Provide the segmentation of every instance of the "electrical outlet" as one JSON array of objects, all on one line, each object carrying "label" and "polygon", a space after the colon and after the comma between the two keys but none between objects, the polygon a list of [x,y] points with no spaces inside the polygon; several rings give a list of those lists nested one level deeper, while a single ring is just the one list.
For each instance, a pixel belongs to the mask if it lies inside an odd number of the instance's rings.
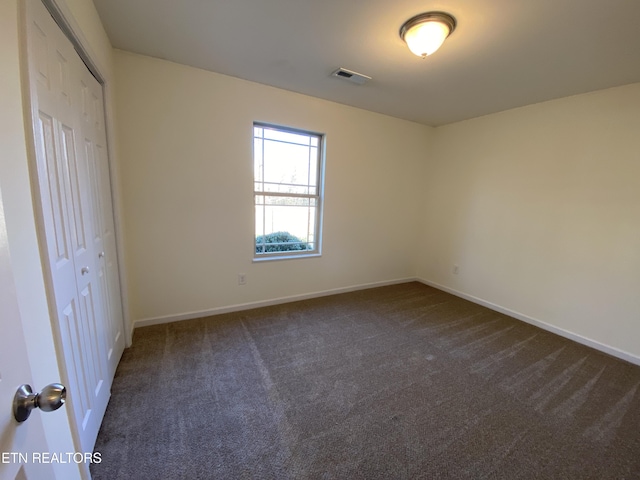
[{"label": "electrical outlet", "polygon": [[239,273],[238,276],[238,285],[246,285],[247,282],[246,275],[245,273]]},{"label": "electrical outlet", "polygon": [[452,271],[454,275],[455,274],[459,274],[459,266],[455,264],[454,263]]}]

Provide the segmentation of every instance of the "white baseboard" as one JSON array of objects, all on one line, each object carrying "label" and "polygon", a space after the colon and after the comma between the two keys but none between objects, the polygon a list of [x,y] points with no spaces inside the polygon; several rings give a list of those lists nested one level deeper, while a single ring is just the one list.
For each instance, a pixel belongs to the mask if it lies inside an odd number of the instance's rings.
[{"label": "white baseboard", "polygon": [[640,365],[640,357],[602,343],[563,329],[513,310],[501,306],[485,300],[428,280],[417,278],[416,280],[424,284],[438,289],[504,314],[574,341],[636,365]]},{"label": "white baseboard", "polygon": [[416,281],[416,277],[405,278],[357,285],[291,296],[281,297],[275,299],[238,304],[210,309],[190,312],[179,314],[142,319],[134,321],[134,329],[146,326],[168,323],[205,317],[215,315],[240,311],[256,308],[288,303],[303,300],[338,294],[379,287]]}]

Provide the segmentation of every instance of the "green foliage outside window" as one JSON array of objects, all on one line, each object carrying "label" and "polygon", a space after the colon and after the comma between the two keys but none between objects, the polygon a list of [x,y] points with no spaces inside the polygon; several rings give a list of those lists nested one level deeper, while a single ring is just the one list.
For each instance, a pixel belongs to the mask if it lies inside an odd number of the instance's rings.
[{"label": "green foliage outside window", "polygon": [[288,232],[284,232],[275,232],[265,235],[256,236],[256,253],[264,253],[288,251],[312,250],[313,246]]}]

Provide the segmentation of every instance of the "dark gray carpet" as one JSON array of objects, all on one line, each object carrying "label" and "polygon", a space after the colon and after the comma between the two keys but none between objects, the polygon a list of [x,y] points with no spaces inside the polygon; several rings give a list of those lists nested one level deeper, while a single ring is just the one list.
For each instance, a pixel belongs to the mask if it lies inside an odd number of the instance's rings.
[{"label": "dark gray carpet", "polygon": [[454,479],[640,479],[640,368],[417,282],[409,283],[200,319],[137,329],[132,347],[126,350],[114,380],[112,396],[96,446],[104,461],[91,467],[94,479]]}]

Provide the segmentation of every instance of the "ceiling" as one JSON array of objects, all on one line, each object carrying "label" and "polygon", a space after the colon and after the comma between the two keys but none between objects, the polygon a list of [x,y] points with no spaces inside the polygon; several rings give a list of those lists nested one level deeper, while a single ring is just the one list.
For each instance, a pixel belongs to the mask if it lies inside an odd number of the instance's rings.
[{"label": "ceiling", "polygon": [[[640,81],[640,0],[311,0],[93,0],[114,47],[273,86],[433,126],[437,126],[534,103]],[[424,60],[412,55],[397,33],[403,22],[414,15],[431,10],[447,11],[457,19],[457,28],[438,51]],[[358,86],[329,75],[340,66],[373,77],[366,85]]]}]

